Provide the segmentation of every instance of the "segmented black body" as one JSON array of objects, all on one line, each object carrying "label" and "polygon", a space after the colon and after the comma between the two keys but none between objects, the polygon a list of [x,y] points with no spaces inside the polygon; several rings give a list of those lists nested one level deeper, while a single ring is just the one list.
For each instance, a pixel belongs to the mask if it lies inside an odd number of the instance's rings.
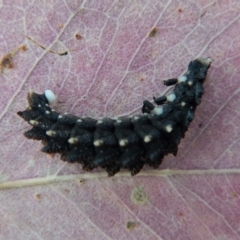
[{"label": "segmented black body", "polygon": [[155,103],[162,106],[156,106],[145,99],[142,110],[144,114],[127,118],[111,119],[107,118],[98,120],[70,115],[61,115],[53,110],[49,105],[47,97],[43,94],[39,94],[32,92],[28,93],[29,108],[17,114],[34,127],[23,134],[28,138],[38,140],[42,140],[43,146],[42,151],[48,153],[59,153],[62,160],[73,163],[74,162],[80,162],[85,170],[91,170],[99,166],[105,169],[110,177],[112,176],[122,168],[128,169],[133,176],[138,173],[145,164],[149,165],[155,168],[159,167],[164,156],[170,153],[176,156],[178,149],[178,145],[188,128],[190,123],[193,119],[195,110],[200,103],[203,92],[203,83],[206,77],[211,62],[209,58],[204,59],[200,58],[190,62],[186,73],[181,77],[177,79],[171,79],[164,81],[165,86],[175,85],[172,94],[154,99]]}]

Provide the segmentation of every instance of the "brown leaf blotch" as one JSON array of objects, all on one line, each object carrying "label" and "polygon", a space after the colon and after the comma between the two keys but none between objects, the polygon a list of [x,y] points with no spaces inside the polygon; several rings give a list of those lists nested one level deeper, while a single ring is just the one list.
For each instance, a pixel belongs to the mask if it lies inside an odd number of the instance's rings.
[{"label": "brown leaf blotch", "polygon": [[0,62],[0,67],[2,68],[6,68],[10,69],[13,68],[14,64],[13,66],[13,58],[12,54],[8,54],[4,56],[3,57]]}]

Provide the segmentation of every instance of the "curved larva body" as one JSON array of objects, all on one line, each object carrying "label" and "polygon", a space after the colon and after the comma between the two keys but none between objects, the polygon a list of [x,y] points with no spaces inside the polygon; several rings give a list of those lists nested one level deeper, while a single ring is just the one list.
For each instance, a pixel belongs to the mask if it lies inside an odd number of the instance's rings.
[{"label": "curved larva body", "polygon": [[59,153],[62,160],[69,162],[80,162],[85,170],[91,170],[96,167],[100,166],[106,170],[111,177],[122,168],[127,168],[133,176],[138,173],[145,164],[149,165],[156,168],[160,165],[164,156],[170,153],[177,155],[178,145],[187,130],[190,123],[193,119],[195,110],[200,103],[203,92],[203,83],[206,77],[207,71],[210,66],[211,62],[210,58],[202,59],[200,58],[190,62],[186,74],[176,79],[170,79],[163,82],[166,86],[175,85],[175,87],[170,95],[161,97],[154,99],[155,103],[162,106],[156,106],[145,99],[142,110],[145,115],[140,115],[129,118],[120,118],[116,120],[107,118],[98,120],[70,115],[61,115],[53,110],[49,105],[55,101],[55,96],[50,90],[46,90],[44,94],[39,94],[32,92],[28,93],[29,108],[17,114],[34,127],[23,134],[28,138],[38,140],[42,140],[43,146],[42,151],[48,153]]}]

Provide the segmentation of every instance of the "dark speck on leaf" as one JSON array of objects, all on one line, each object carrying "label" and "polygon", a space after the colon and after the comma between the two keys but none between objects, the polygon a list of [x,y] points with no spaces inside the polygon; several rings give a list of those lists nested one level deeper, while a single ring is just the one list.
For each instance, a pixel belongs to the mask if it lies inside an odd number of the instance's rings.
[{"label": "dark speck on leaf", "polygon": [[127,224],[127,226],[126,226],[129,231],[132,231],[136,226],[137,225],[136,222],[130,221],[128,221]]},{"label": "dark speck on leaf", "polygon": [[184,215],[181,211],[179,214],[179,217],[183,217]]},{"label": "dark speck on leaf", "polygon": [[22,47],[21,45],[21,50],[24,51],[28,50],[27,49],[27,48],[24,44]]},{"label": "dark speck on leaf", "polygon": [[149,37],[155,37],[157,33],[157,28],[155,27],[152,29],[151,30],[149,34]]},{"label": "dark speck on leaf", "polygon": [[84,182],[84,180],[82,179],[78,181],[80,182],[78,183],[83,184]]},{"label": "dark speck on leaf", "polygon": [[79,34],[76,34],[75,37],[77,40],[81,40],[82,38],[83,37]]},{"label": "dark speck on leaf", "polygon": [[41,199],[41,195],[38,193],[36,193],[35,196],[36,199],[39,200]]},{"label": "dark speck on leaf", "polygon": [[183,12],[183,9],[182,8],[178,8],[178,12],[181,13]]}]

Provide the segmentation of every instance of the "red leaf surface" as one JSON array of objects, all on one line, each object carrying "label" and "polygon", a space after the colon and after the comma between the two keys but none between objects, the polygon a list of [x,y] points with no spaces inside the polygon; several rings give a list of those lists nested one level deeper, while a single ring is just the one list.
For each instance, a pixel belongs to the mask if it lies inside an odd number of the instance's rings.
[{"label": "red leaf surface", "polygon": [[[192,1],[177,0],[151,1],[23,1],[11,0],[2,2],[0,9],[0,48],[1,64],[0,87],[0,145],[0,203],[0,239],[7,239],[161,239],[194,240],[216,239],[240,239],[240,154],[239,149],[240,137],[240,33],[240,0],[225,0],[213,1],[204,0]],[[158,172],[143,170],[144,175],[132,177],[124,175],[111,178],[101,177],[101,169],[84,176],[80,165],[63,163],[57,155],[52,159],[40,151],[41,142],[24,139],[23,132],[30,127],[16,115],[17,111],[26,109],[26,93],[31,89],[40,93],[47,89],[53,90],[59,96],[56,110],[81,116],[86,115],[92,117],[112,117],[139,113],[143,100],[164,94],[171,89],[164,87],[161,80],[181,75],[185,70],[189,61],[201,57],[211,57],[213,61],[205,85],[205,93],[194,120],[180,145],[177,157],[167,156]],[[25,187],[20,188],[21,180],[25,180]],[[8,183],[11,189],[3,189]],[[94,179],[79,180],[90,177]]]}]

